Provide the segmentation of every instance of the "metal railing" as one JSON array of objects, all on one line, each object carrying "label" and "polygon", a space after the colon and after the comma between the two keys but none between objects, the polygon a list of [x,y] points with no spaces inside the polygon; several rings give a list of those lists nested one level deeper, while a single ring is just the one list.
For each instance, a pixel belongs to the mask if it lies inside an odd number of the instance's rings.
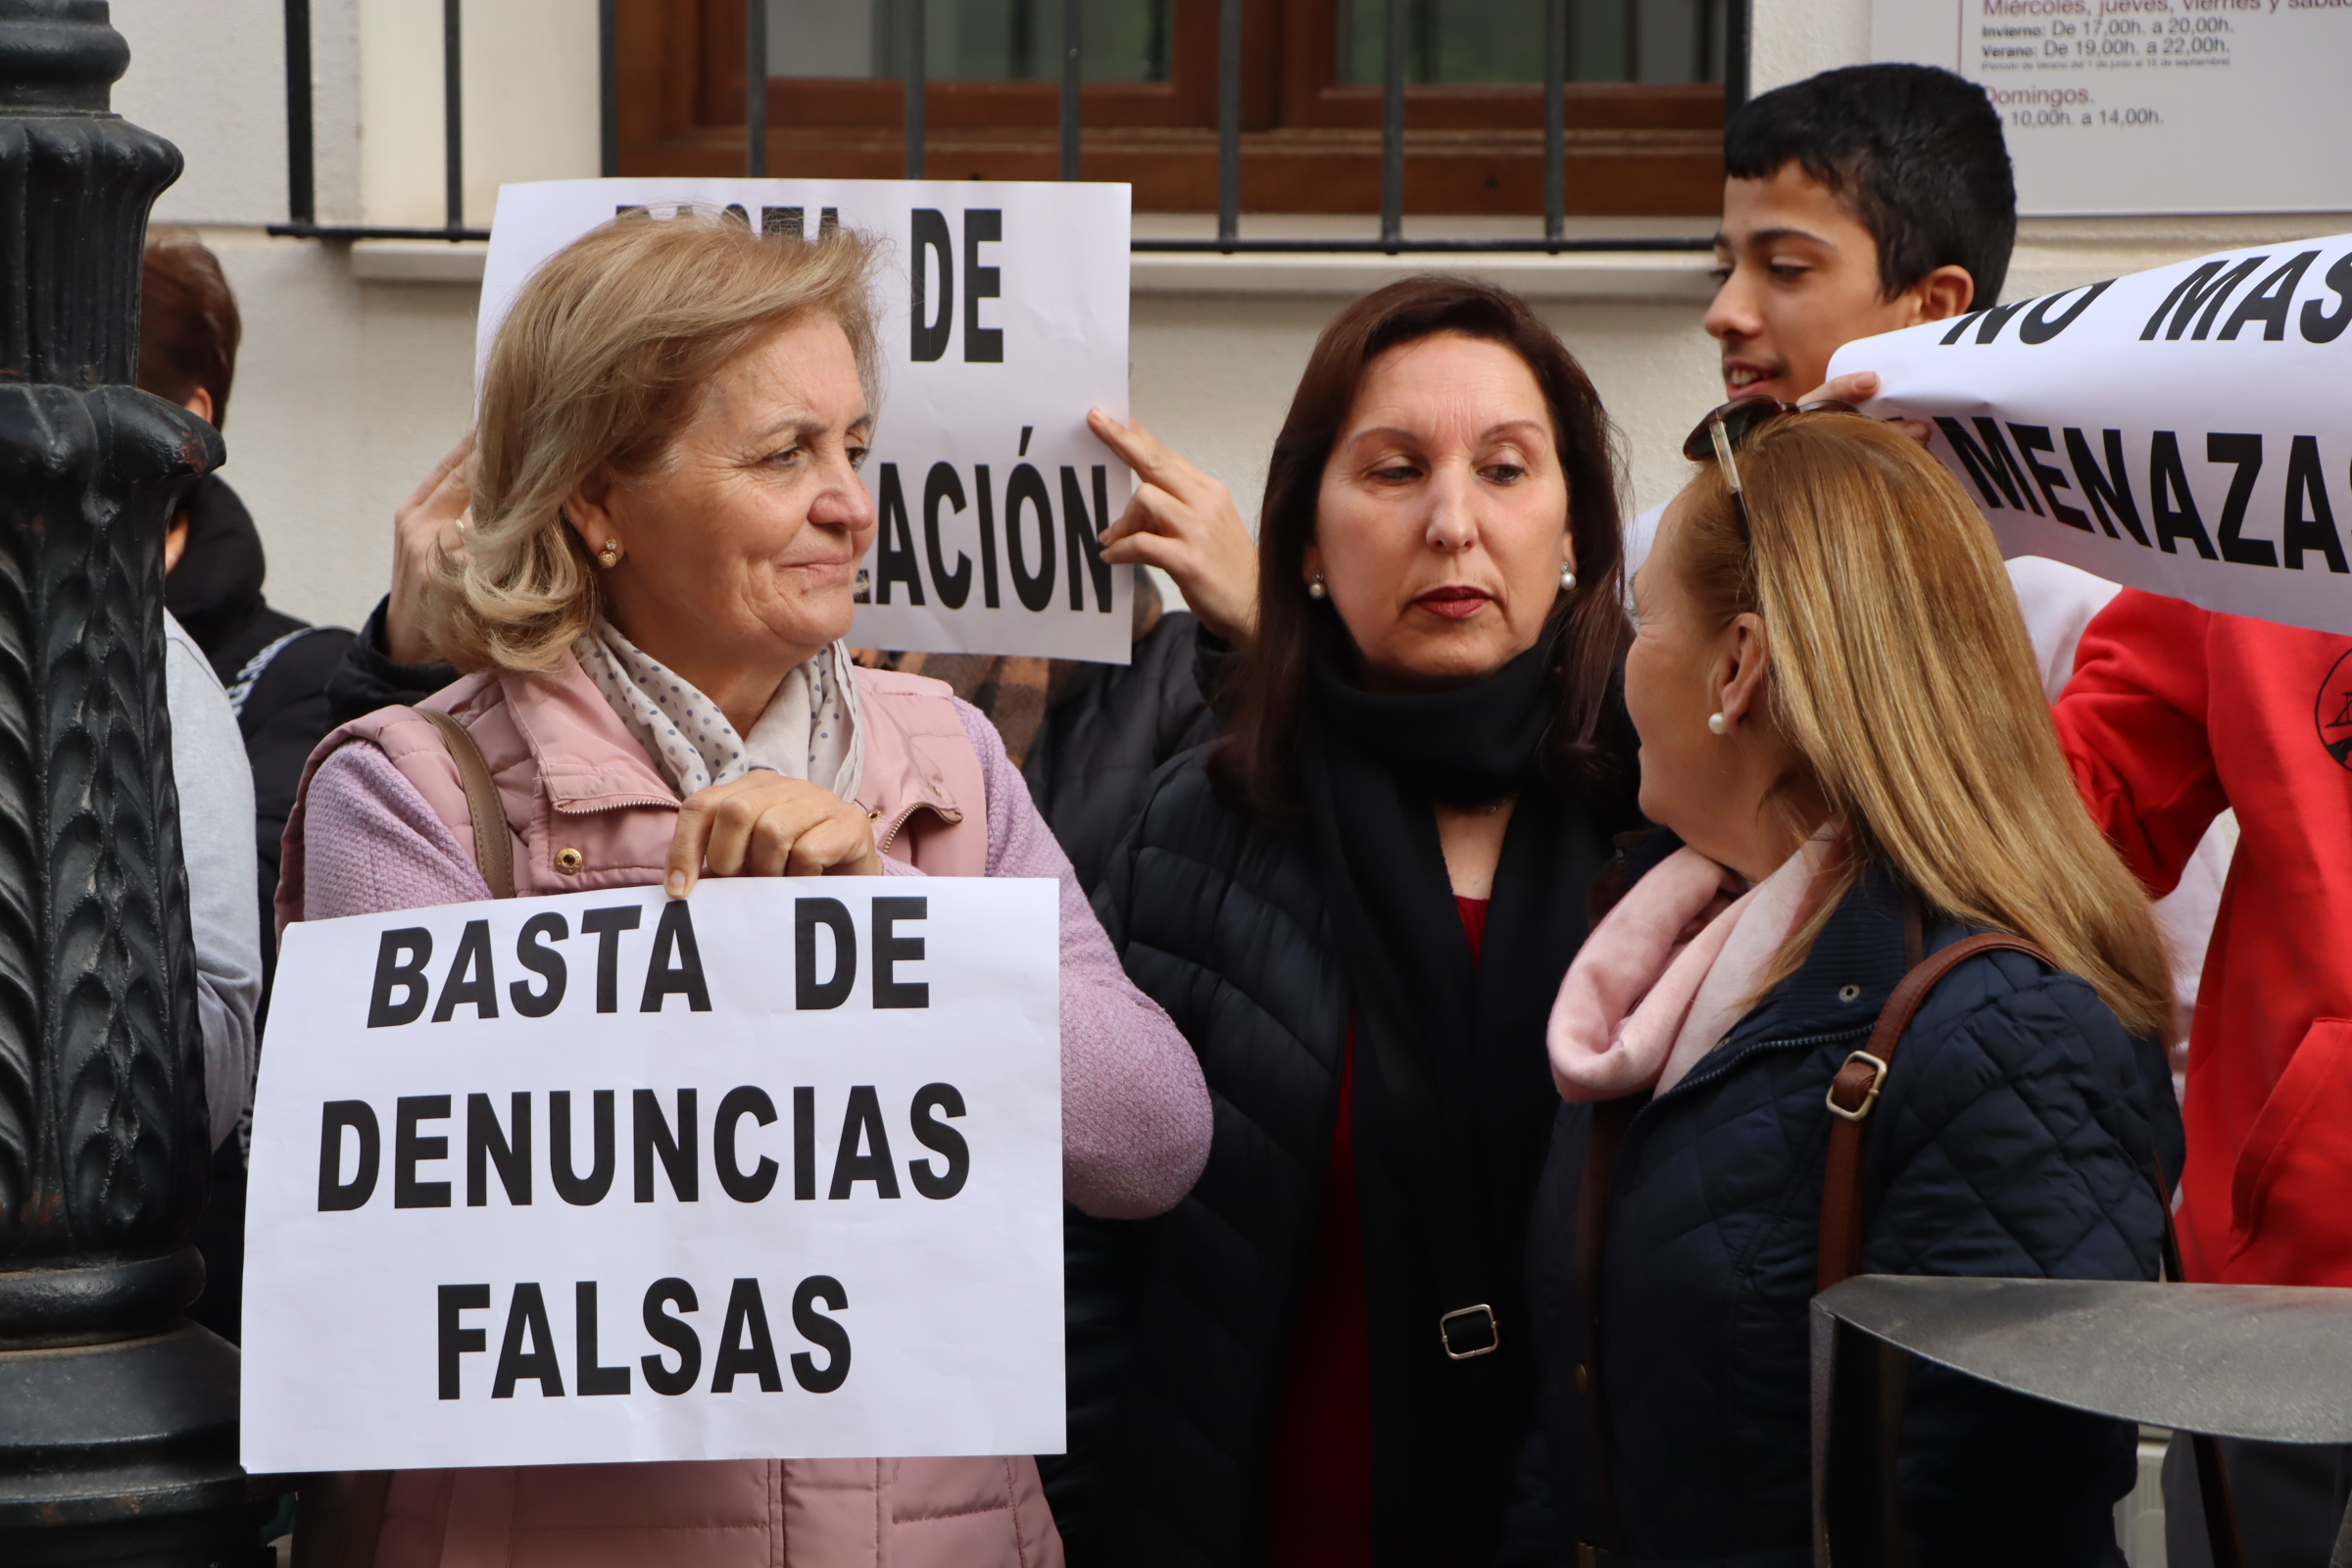
[{"label": "metal railing", "polygon": [[[1240,234],[1243,0],[1220,0],[1217,230],[1215,238],[1136,238],[1130,248],[1139,253],[1250,254],[1296,253],[1577,253],[1708,250],[1712,242],[1690,236],[1571,237],[1566,234],[1566,77],[1570,0],[1546,0],[1544,45],[1544,235],[1540,238],[1407,238],[1403,232],[1408,0],[1384,0],[1380,236],[1376,238],[1243,238]],[[462,0],[442,0],[445,222],[440,228],[321,224],[317,221],[310,0],[285,0],[289,222],[269,226],[271,234],[342,240],[380,238],[487,239],[487,231],[464,225],[464,130],[462,109]],[[904,7],[905,177],[925,177],[927,70],[924,0],[897,0]],[[766,177],[768,145],[767,8],[763,0],[746,0],[746,173]],[[1059,178],[1080,178],[1082,136],[1081,0],[1062,0],[1062,54],[1059,89]],[[608,177],[619,172],[616,0],[599,0],[601,170]],[[1745,101],[1751,0],[1723,0],[1726,111]]]}]

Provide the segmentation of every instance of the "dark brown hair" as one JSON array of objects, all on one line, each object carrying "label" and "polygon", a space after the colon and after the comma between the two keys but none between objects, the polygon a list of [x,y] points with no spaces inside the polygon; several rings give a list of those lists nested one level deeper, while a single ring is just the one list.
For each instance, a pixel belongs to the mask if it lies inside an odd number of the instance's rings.
[{"label": "dark brown hair", "polygon": [[193,235],[160,232],[149,237],[144,256],[137,386],[182,405],[201,387],[211,395],[213,424],[223,423],[241,336],[241,320],[236,302],[215,255]]},{"label": "dark brown hair", "polygon": [[1591,381],[1557,335],[1518,296],[1492,284],[1456,277],[1426,275],[1398,280],[1351,304],[1327,326],[1313,350],[1273,451],[1260,515],[1258,618],[1254,641],[1235,659],[1218,695],[1230,727],[1208,765],[1219,789],[1238,805],[1280,819],[1297,814],[1297,740],[1304,708],[1310,642],[1336,622],[1336,611],[1305,596],[1302,556],[1314,534],[1324,470],[1370,366],[1386,352],[1438,334],[1454,333],[1507,347],[1527,365],[1547,402],[1567,491],[1578,586],[1559,595],[1544,632],[1553,647],[1558,708],[1544,745],[1546,777],[1614,795],[1630,787],[1630,731],[1623,718],[1619,667],[1632,632],[1624,610],[1622,541],[1616,467],[1606,414]]}]

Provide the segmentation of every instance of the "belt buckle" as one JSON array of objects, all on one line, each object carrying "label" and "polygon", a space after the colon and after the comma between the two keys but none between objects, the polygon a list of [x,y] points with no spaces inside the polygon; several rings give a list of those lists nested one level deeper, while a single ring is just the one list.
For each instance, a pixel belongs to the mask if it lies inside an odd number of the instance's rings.
[{"label": "belt buckle", "polygon": [[[1491,1353],[1499,1347],[1498,1324],[1491,1304],[1481,1303],[1444,1313],[1438,1321],[1442,1347],[1450,1360],[1462,1361]],[[1449,1325],[1458,1320],[1473,1320],[1484,1318],[1488,1336],[1487,1344],[1474,1348],[1459,1351],[1454,1348]]]},{"label": "belt buckle", "polygon": [[1874,1071],[1869,1087],[1860,1105],[1850,1111],[1838,1102],[1838,1075],[1834,1075],[1825,1097],[1825,1102],[1832,1113],[1845,1120],[1859,1123],[1869,1116],[1884,1086],[1888,1072],[1887,1063],[1864,1051],[1857,1050],[1850,1054],[1838,1071],[1857,1062],[1868,1064]]}]

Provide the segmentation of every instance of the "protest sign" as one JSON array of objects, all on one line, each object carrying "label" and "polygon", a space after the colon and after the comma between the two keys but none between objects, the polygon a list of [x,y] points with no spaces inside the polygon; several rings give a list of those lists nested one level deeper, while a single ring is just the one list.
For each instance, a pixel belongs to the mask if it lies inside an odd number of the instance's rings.
[{"label": "protest sign", "polygon": [[2352,632],[2352,569],[2337,508],[2352,521],[2352,234],[2230,251],[1847,344],[1832,359],[1831,374],[1877,371],[1883,388],[1866,412],[1932,421],[1931,448],[1984,509],[2006,554],[2048,556],[2115,581],[2232,613],[2327,631]]},{"label": "protest sign", "polygon": [[254,1121],[244,1307],[242,1462],[256,1472],[695,1459],[1057,1452],[1063,1440],[1057,887],[1052,880],[829,878],[711,880],[676,903],[652,888],[447,906],[292,925],[285,935]]},{"label": "protest sign", "polygon": [[2019,211],[2030,216],[2097,214],[2338,212],[2352,206],[2352,166],[2330,151],[2352,137],[2352,95],[2341,90],[2342,65],[2352,54],[2352,0],[1874,0],[1873,59],[1941,66],[1982,84],[1998,110],[2015,168]]},{"label": "protest sign", "polygon": [[1127,413],[1129,187],[1109,184],[949,181],[624,178],[502,186],[485,266],[477,328],[477,371],[514,298],[541,263],[622,209],[651,208],[659,217],[688,203],[734,211],[762,235],[816,236],[850,226],[885,245],[877,290],[885,395],[864,474],[881,519],[863,577],[853,644],[886,649],[1041,656],[1128,663],[1132,640],[1132,575],[1102,562],[1097,536],[1121,513],[1133,487],[1128,469],[1085,428],[1090,408]]}]

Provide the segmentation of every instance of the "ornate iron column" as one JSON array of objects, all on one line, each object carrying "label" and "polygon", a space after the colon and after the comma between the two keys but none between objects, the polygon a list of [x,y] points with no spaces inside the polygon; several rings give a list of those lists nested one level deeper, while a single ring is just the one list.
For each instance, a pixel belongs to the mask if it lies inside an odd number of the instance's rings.
[{"label": "ornate iron column", "polygon": [[219,433],[171,403],[133,390],[142,246],[150,204],[182,167],[172,146],[108,112],[109,92],[129,57],[102,0],[0,0],[0,1562],[249,1565],[257,1558],[255,1490],[236,1464],[237,1352],[181,1315],[203,1285],[191,1229],[205,1200],[209,1152],[193,961],[166,706],[162,537],[169,504],[183,482],[220,463]]}]

